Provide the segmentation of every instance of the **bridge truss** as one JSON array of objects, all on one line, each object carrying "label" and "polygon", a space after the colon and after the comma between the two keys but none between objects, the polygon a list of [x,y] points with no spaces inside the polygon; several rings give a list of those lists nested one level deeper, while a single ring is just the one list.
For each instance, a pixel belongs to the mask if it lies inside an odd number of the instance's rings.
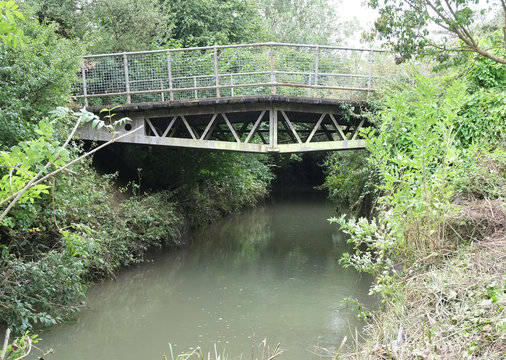
[{"label": "bridge truss", "polygon": [[[106,107],[121,105],[118,116],[129,116],[133,121],[127,128],[144,125],[144,129],[120,140],[126,142],[145,144],[252,152],[297,152],[359,148],[365,146],[358,129],[367,125],[367,121],[349,110],[363,108],[375,86],[388,72],[393,63],[387,54],[380,50],[325,46],[267,43],[163,50],[113,54],[92,55],[83,57],[82,69],[75,84],[75,97],[82,105],[95,112]],[[78,132],[82,139],[108,141],[111,136],[105,129],[97,130],[87,128]],[[120,129],[119,134],[128,130]]]},{"label": "bridge truss", "polygon": [[[261,153],[287,153],[364,148],[365,142],[360,136],[360,129],[369,125],[366,119],[358,115],[366,104],[359,102],[325,101],[308,98],[298,98],[278,96],[265,96],[222,99],[210,99],[205,101],[172,103],[170,108],[161,103],[125,105],[115,111],[117,118],[127,116],[133,120],[114,135],[118,137],[138,127],[143,129],[120,139],[121,142],[154,145]],[[112,136],[108,131],[97,131],[88,127],[79,131],[81,138],[100,141],[110,140]],[[93,112],[100,108],[91,108]]]}]

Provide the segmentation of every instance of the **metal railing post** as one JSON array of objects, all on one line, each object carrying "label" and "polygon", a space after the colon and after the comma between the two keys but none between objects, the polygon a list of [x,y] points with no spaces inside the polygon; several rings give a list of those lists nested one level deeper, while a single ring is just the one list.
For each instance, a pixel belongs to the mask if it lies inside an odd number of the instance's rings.
[{"label": "metal railing post", "polygon": [[127,104],[129,104],[131,103],[130,84],[129,80],[128,61],[127,55],[125,52],[123,55],[124,64],[125,80],[125,81],[127,97]]},{"label": "metal railing post", "polygon": [[83,87],[84,105],[86,107],[88,107],[87,89],[86,73],[85,64],[85,58],[83,58],[82,67],[82,73]]},{"label": "metal railing post", "polygon": [[174,99],[173,87],[172,68],[172,61],[170,52],[168,49],[167,54],[167,61],[168,75],[169,87],[169,91],[170,101],[173,101]]},{"label": "metal railing post", "polygon": [[269,110],[269,144],[272,149],[274,149],[278,144],[278,126],[277,109],[273,107]]},{"label": "metal railing post", "polygon": [[197,82],[197,78],[195,75],[193,78],[194,82],[194,86],[195,90],[194,91],[195,99],[199,98],[198,97]]},{"label": "metal railing post", "polygon": [[314,97],[317,97],[318,76],[319,69],[319,65],[320,47],[318,46],[316,47],[315,64],[314,85],[314,89],[313,93]]},{"label": "metal railing post", "polygon": [[217,97],[221,97],[220,93],[219,76],[218,58],[217,47],[215,46],[213,47],[214,53],[214,68],[216,87],[216,95]]},{"label": "metal railing post", "polygon": [[371,51],[369,53],[369,66],[368,83],[367,87],[368,87],[366,95],[366,99],[369,100],[370,93],[372,84],[373,66],[374,62],[374,53],[375,52]]},{"label": "metal railing post", "polygon": [[270,55],[270,68],[271,84],[273,84],[271,87],[271,94],[275,95],[276,93],[276,87],[274,84],[276,83],[276,79],[274,69],[274,50],[272,44],[270,47],[269,57]]},{"label": "metal railing post", "polygon": [[235,94],[233,84],[234,86],[234,81],[233,74],[230,74],[230,85],[232,86],[231,89],[231,96],[233,97]]},{"label": "metal railing post", "polygon": [[165,101],[163,89],[163,79],[160,79],[160,83],[161,95],[161,101],[163,102]]},{"label": "metal railing post", "polygon": [[307,92],[307,96],[310,97],[311,95],[312,78],[313,74],[309,73],[308,75],[308,79],[307,84],[308,85]]}]

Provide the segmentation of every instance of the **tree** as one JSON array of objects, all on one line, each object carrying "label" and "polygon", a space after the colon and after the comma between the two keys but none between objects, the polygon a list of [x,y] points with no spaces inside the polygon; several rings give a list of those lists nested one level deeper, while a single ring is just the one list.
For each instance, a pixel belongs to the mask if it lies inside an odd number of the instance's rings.
[{"label": "tree", "polygon": [[268,22],[268,26],[272,29],[276,41],[294,43],[331,44],[338,42],[339,28],[338,21],[338,17],[334,7],[329,4],[328,0],[260,0],[260,10]]},{"label": "tree", "polygon": [[44,25],[30,19],[34,13],[26,7],[23,11],[27,19],[19,21],[17,25],[18,29],[24,33],[23,40],[24,46],[15,48],[0,45],[0,150],[6,149],[21,141],[31,139],[35,134],[33,130],[36,123],[56,107],[68,105],[71,91],[79,65],[79,57],[83,50],[77,41],[62,38],[55,33],[56,28],[53,24]]},{"label": "tree", "polygon": [[83,15],[83,11],[90,2],[86,0],[27,0],[26,2],[34,9],[35,17],[42,23],[54,22],[56,25],[56,32],[61,35],[67,38],[79,37],[84,32],[87,25],[87,21]]},{"label": "tree", "polygon": [[87,16],[93,25],[90,30],[95,42],[91,47],[91,51],[97,53],[145,50],[157,48],[166,44],[172,33],[173,23],[171,12],[168,7],[156,0],[95,0],[87,7],[83,16]]},{"label": "tree", "polygon": [[[499,0],[503,14],[498,20],[499,24],[493,24],[487,29],[481,24],[477,23],[481,16],[498,8],[492,7],[486,10],[478,8],[480,0],[369,0],[369,6],[379,10],[379,17],[375,23],[372,38],[376,35],[387,43],[400,56],[399,60],[409,59],[414,55],[422,55],[433,54],[444,55],[439,59],[445,59],[448,53],[454,51],[472,52],[506,65],[506,57],[503,53],[506,49],[506,0]],[[431,35],[434,27],[443,30],[443,35],[436,37]],[[479,31],[488,31],[487,38],[479,35]]]},{"label": "tree", "polygon": [[[33,202],[35,198],[40,198],[43,193],[47,194],[50,187],[43,183],[47,180],[81,160],[124,137],[138,131],[142,126],[118,137],[114,137],[114,129],[124,124],[131,119],[123,118],[113,122],[110,110],[108,118],[111,123],[108,124],[97,116],[83,109],[77,113],[65,108],[59,108],[53,112],[56,121],[71,117],[77,119],[73,129],[67,137],[65,142],[62,146],[54,138],[57,132],[54,126],[55,121],[42,120],[38,125],[36,132],[40,137],[36,139],[19,143],[7,151],[0,151],[0,170],[5,170],[6,174],[0,179],[0,220],[0,225],[16,203],[26,201]],[[106,127],[113,135],[112,139],[89,151],[73,159],[67,148],[74,136],[79,126],[91,122],[93,127]]]},{"label": "tree", "polygon": [[171,12],[174,15],[175,25],[173,32],[173,41],[183,46],[198,46],[217,45],[246,42],[263,41],[266,37],[266,32],[261,19],[257,8],[254,2],[242,0],[164,0],[164,3],[169,3]]},{"label": "tree", "polygon": [[15,47],[22,41],[23,33],[16,25],[17,20],[25,18],[22,13],[18,11],[18,5],[16,5],[14,1],[0,1],[0,42],[9,47]]}]

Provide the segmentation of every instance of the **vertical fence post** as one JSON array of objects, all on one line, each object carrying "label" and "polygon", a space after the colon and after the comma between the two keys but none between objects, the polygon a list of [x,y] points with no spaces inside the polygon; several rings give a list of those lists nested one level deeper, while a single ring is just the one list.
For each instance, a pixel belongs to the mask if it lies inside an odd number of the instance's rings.
[{"label": "vertical fence post", "polygon": [[198,92],[196,88],[197,88],[197,78],[195,75],[193,78],[194,82],[194,86],[195,90],[194,91],[195,99],[199,98],[198,97]]},{"label": "vertical fence post", "polygon": [[372,51],[370,51],[369,56],[369,66],[368,83],[367,88],[368,86],[366,99],[369,100],[370,93],[372,85],[373,66],[374,62],[374,52]]},{"label": "vertical fence post", "polygon": [[128,61],[127,54],[125,53],[124,52],[123,56],[125,79],[126,90],[127,96],[127,104],[129,104],[131,103],[130,84],[129,80]]},{"label": "vertical fence post", "polygon": [[276,94],[276,87],[274,84],[276,83],[276,79],[274,71],[274,50],[272,44],[270,47],[269,58],[270,56],[270,66],[271,84],[273,84],[271,87],[271,94]]},{"label": "vertical fence post", "polygon": [[83,56],[82,61],[82,75],[83,87],[84,105],[86,107],[88,107],[87,89],[86,73],[85,64],[85,59]]},{"label": "vertical fence post", "polygon": [[316,46],[315,65],[314,84],[314,89],[313,93],[314,97],[318,97],[317,96],[318,76],[319,68],[320,46]]},{"label": "vertical fence post", "polygon": [[219,76],[218,57],[217,48],[215,45],[213,49],[214,51],[214,71],[215,75],[216,91],[216,96],[218,97],[222,96],[220,94]]},{"label": "vertical fence post", "polygon": [[174,99],[173,86],[172,67],[172,63],[171,54],[169,50],[167,52],[167,65],[168,73],[169,89],[170,101],[173,101]]},{"label": "vertical fence post", "polygon": [[278,144],[278,126],[277,109],[273,107],[269,110],[269,143],[270,147],[274,149]]},{"label": "vertical fence post", "polygon": [[230,74],[230,85],[232,85],[231,90],[231,96],[233,97],[235,94],[233,84],[234,86],[234,81],[233,74]]},{"label": "vertical fence post", "polygon": [[163,79],[160,79],[160,83],[161,95],[161,101],[163,102],[165,101],[163,89],[164,88],[163,83]]}]

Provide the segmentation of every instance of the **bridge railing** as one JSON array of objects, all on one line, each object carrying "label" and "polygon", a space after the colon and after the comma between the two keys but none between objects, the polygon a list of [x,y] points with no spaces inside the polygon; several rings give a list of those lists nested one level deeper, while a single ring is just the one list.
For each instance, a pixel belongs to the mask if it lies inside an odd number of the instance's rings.
[{"label": "bridge railing", "polygon": [[84,106],[93,106],[163,101],[186,100],[226,97],[264,95],[274,94],[292,96],[338,99],[365,100],[375,88],[379,79],[388,74],[393,63],[387,53],[382,50],[324,46],[271,43],[187,48],[83,56],[82,61],[82,68],[75,85],[74,95]]}]

